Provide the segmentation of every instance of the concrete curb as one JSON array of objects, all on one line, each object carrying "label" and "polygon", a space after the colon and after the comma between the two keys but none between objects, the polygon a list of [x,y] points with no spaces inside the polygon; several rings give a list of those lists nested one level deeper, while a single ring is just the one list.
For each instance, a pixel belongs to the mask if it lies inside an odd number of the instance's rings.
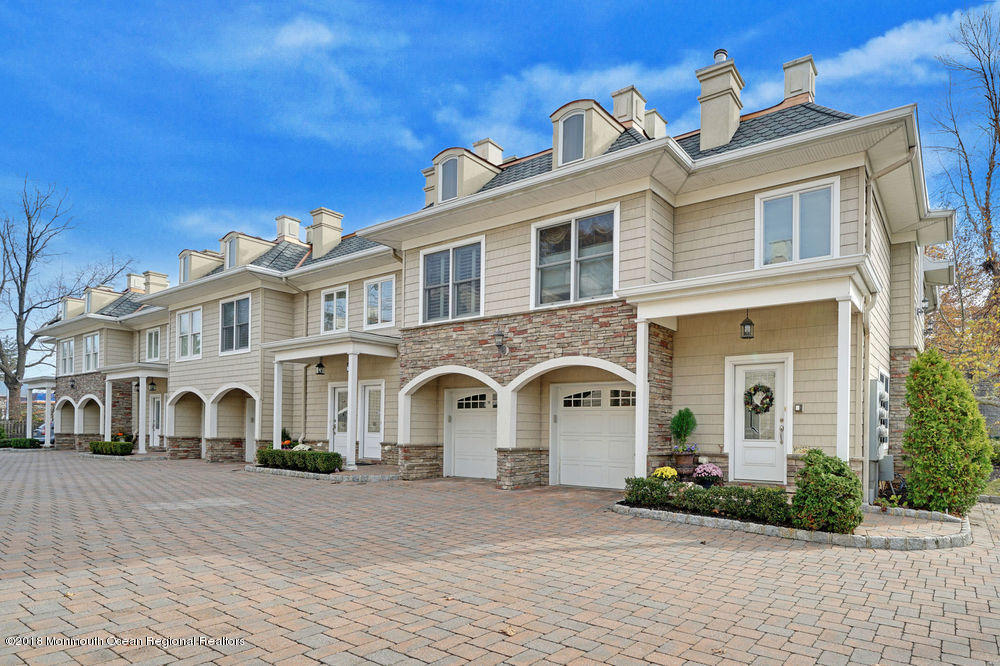
[{"label": "concrete curb", "polygon": [[360,482],[359,483],[379,482],[397,480],[401,477],[397,474],[376,474],[354,473],[323,474],[294,470],[275,468],[260,467],[253,465],[246,465],[243,471],[265,474],[327,481],[331,483]]},{"label": "concrete curb", "polygon": [[890,515],[900,516],[934,521],[947,522],[962,522],[962,518],[949,514],[943,512],[913,509],[898,507],[888,507],[884,510],[877,505],[863,504],[862,511],[866,513],[870,513],[874,514],[883,513]]},{"label": "concrete curb", "polygon": [[165,456],[158,456],[154,457],[142,454],[132,454],[123,456],[104,454],[96,454],[85,452],[75,452],[77,456],[89,458],[107,460],[113,460],[121,462],[134,462],[155,461],[159,460],[164,461],[168,460]]},{"label": "concrete curb", "polygon": [[728,519],[625,506],[620,504],[614,504],[611,511],[629,516],[743,532],[830,545],[859,548],[891,550],[926,550],[968,546],[973,542],[971,529],[968,519],[959,519],[962,525],[959,533],[945,536],[903,537],[868,536],[830,533],[751,523]]},{"label": "concrete curb", "polygon": [[978,503],[985,503],[1000,504],[1000,496],[992,495],[980,495],[978,499]]},{"label": "concrete curb", "polygon": [[0,452],[6,452],[8,451],[13,452],[36,451],[51,451],[56,450],[52,447],[25,448],[3,447],[5,448],[0,448]]}]

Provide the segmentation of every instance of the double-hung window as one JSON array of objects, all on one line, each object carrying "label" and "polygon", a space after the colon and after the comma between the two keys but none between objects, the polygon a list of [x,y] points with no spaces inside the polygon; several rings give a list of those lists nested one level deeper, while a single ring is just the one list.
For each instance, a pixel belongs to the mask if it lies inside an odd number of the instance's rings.
[{"label": "double-hung window", "polygon": [[326,333],[344,331],[348,329],[348,287],[344,285],[324,292],[322,298],[322,332]]},{"label": "double-hung window", "polygon": [[423,287],[422,291],[423,321],[428,322],[476,316],[482,314],[482,240],[471,243],[426,253],[422,257]]},{"label": "double-hung window", "polygon": [[177,359],[182,360],[201,358],[202,313],[200,308],[183,312],[177,314]]},{"label": "double-hung window", "polygon": [[757,267],[817,258],[836,256],[838,252],[837,239],[839,228],[839,177],[756,195],[756,249]]},{"label": "double-hung window", "polygon": [[614,288],[614,249],[616,226],[614,210],[537,228],[535,239],[535,306],[593,299],[612,295]]},{"label": "double-hung window", "polygon": [[228,269],[237,265],[237,251],[238,247],[236,238],[231,238],[225,242],[224,246],[225,250],[224,259],[224,268]]},{"label": "double-hung window", "polygon": [[60,374],[67,375],[74,373],[74,343],[73,339],[60,341],[59,356],[59,360]]},{"label": "double-hung window", "polygon": [[372,328],[390,326],[394,323],[394,289],[395,281],[393,276],[372,280],[365,283],[365,297],[364,312],[366,328]]},{"label": "double-hung window", "polygon": [[561,139],[560,148],[560,164],[565,164],[579,160],[584,157],[584,113],[577,113],[564,118],[560,124]]},{"label": "double-hung window", "polygon": [[458,158],[451,158],[440,164],[440,175],[439,179],[440,191],[440,201],[445,201],[456,198],[458,194]]},{"label": "double-hung window", "polygon": [[221,303],[220,330],[220,353],[248,351],[250,344],[250,296],[248,295]]},{"label": "double-hung window", "polygon": [[84,371],[89,372],[96,371],[99,363],[99,334],[95,333],[84,337]]},{"label": "double-hung window", "polygon": [[146,361],[160,361],[160,328],[154,328],[146,330]]},{"label": "double-hung window", "polygon": [[190,255],[185,255],[180,258],[179,274],[181,283],[185,283],[189,281],[190,277]]}]

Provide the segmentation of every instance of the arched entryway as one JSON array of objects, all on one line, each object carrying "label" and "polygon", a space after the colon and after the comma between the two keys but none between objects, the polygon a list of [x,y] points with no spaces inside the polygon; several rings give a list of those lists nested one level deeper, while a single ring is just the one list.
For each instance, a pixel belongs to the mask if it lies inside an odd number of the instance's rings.
[{"label": "arched entryway", "polygon": [[498,396],[504,390],[497,382],[482,372],[461,366],[444,366],[422,373],[406,384],[401,392],[401,446],[440,446],[441,468],[444,476],[496,479],[497,467],[496,449],[497,445]]},{"label": "arched entryway", "polygon": [[89,442],[110,438],[110,434],[103,434],[104,408],[100,400],[94,395],[88,394],[79,399],[76,409],[75,418],[76,449],[81,450],[89,450]]},{"label": "arched entryway", "polygon": [[75,449],[75,421],[76,407],[72,400],[68,397],[63,397],[56,403],[53,415],[54,435],[54,444],[57,449]]},{"label": "arched entryway", "polygon": [[548,451],[548,483],[592,487],[622,488],[626,477],[633,475],[635,466],[635,423],[636,393],[634,373],[612,362],[588,357],[563,357],[538,364],[515,378],[508,386],[517,449]]},{"label": "arched entryway", "polygon": [[260,401],[255,391],[243,384],[232,384],[223,387],[216,391],[209,403],[209,426],[206,441],[206,459],[212,462],[233,462],[237,461],[254,462],[256,454],[256,442],[258,438],[259,409]]},{"label": "arched entryway", "polygon": [[167,425],[166,448],[168,458],[175,459],[204,457],[205,398],[201,393],[192,389],[181,389],[172,394],[167,403]]}]

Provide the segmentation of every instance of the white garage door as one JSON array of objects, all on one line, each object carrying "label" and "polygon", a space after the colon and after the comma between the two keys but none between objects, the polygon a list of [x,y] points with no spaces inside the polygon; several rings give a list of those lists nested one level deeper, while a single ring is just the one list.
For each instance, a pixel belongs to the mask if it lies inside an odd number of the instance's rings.
[{"label": "white garage door", "polygon": [[553,386],[556,436],[559,484],[623,489],[625,477],[634,475],[635,391],[629,384],[616,385],[591,385]]},{"label": "white garage door", "polygon": [[497,419],[496,394],[488,390],[472,389],[448,391],[449,408],[446,426],[446,456],[445,465],[446,475],[452,476],[478,478],[496,478],[496,423]]}]

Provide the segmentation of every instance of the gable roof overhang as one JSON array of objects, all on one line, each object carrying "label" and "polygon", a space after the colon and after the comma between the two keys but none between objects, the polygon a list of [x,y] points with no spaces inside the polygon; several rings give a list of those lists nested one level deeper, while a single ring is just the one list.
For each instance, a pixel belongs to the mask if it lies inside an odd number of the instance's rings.
[{"label": "gable roof overhang", "polygon": [[217,299],[228,295],[262,287],[293,293],[297,291],[282,280],[279,272],[251,265],[244,265],[220,271],[137,299],[145,305],[153,305],[165,307],[183,307]]},{"label": "gable roof overhang", "polygon": [[100,314],[88,313],[43,326],[35,330],[34,334],[42,336],[42,341],[49,344],[59,339],[108,328],[126,330],[118,318]]},{"label": "gable roof overhang", "polygon": [[399,337],[356,331],[344,331],[340,332],[314,335],[305,337],[291,338],[262,344],[261,347],[274,353],[274,361],[279,362],[310,362],[325,357],[354,353],[394,358],[398,355],[397,349],[399,342]]},{"label": "gable roof overhang", "polygon": [[953,237],[954,211],[931,209],[924,179],[915,104],[843,121],[695,160],[671,137],[657,139],[441,204],[359,230],[358,234],[399,249],[423,244],[422,238],[445,235],[471,220],[491,219],[494,227],[532,217],[539,217],[598,202],[643,187],[654,190],[672,205],[680,206],[718,196],[717,190],[743,182],[746,190],[757,189],[749,184],[762,175],[786,171],[789,180],[796,180],[795,171],[811,165],[816,169],[851,157],[858,166],[865,165],[877,184],[893,242],[912,240],[922,245],[943,242]]}]

